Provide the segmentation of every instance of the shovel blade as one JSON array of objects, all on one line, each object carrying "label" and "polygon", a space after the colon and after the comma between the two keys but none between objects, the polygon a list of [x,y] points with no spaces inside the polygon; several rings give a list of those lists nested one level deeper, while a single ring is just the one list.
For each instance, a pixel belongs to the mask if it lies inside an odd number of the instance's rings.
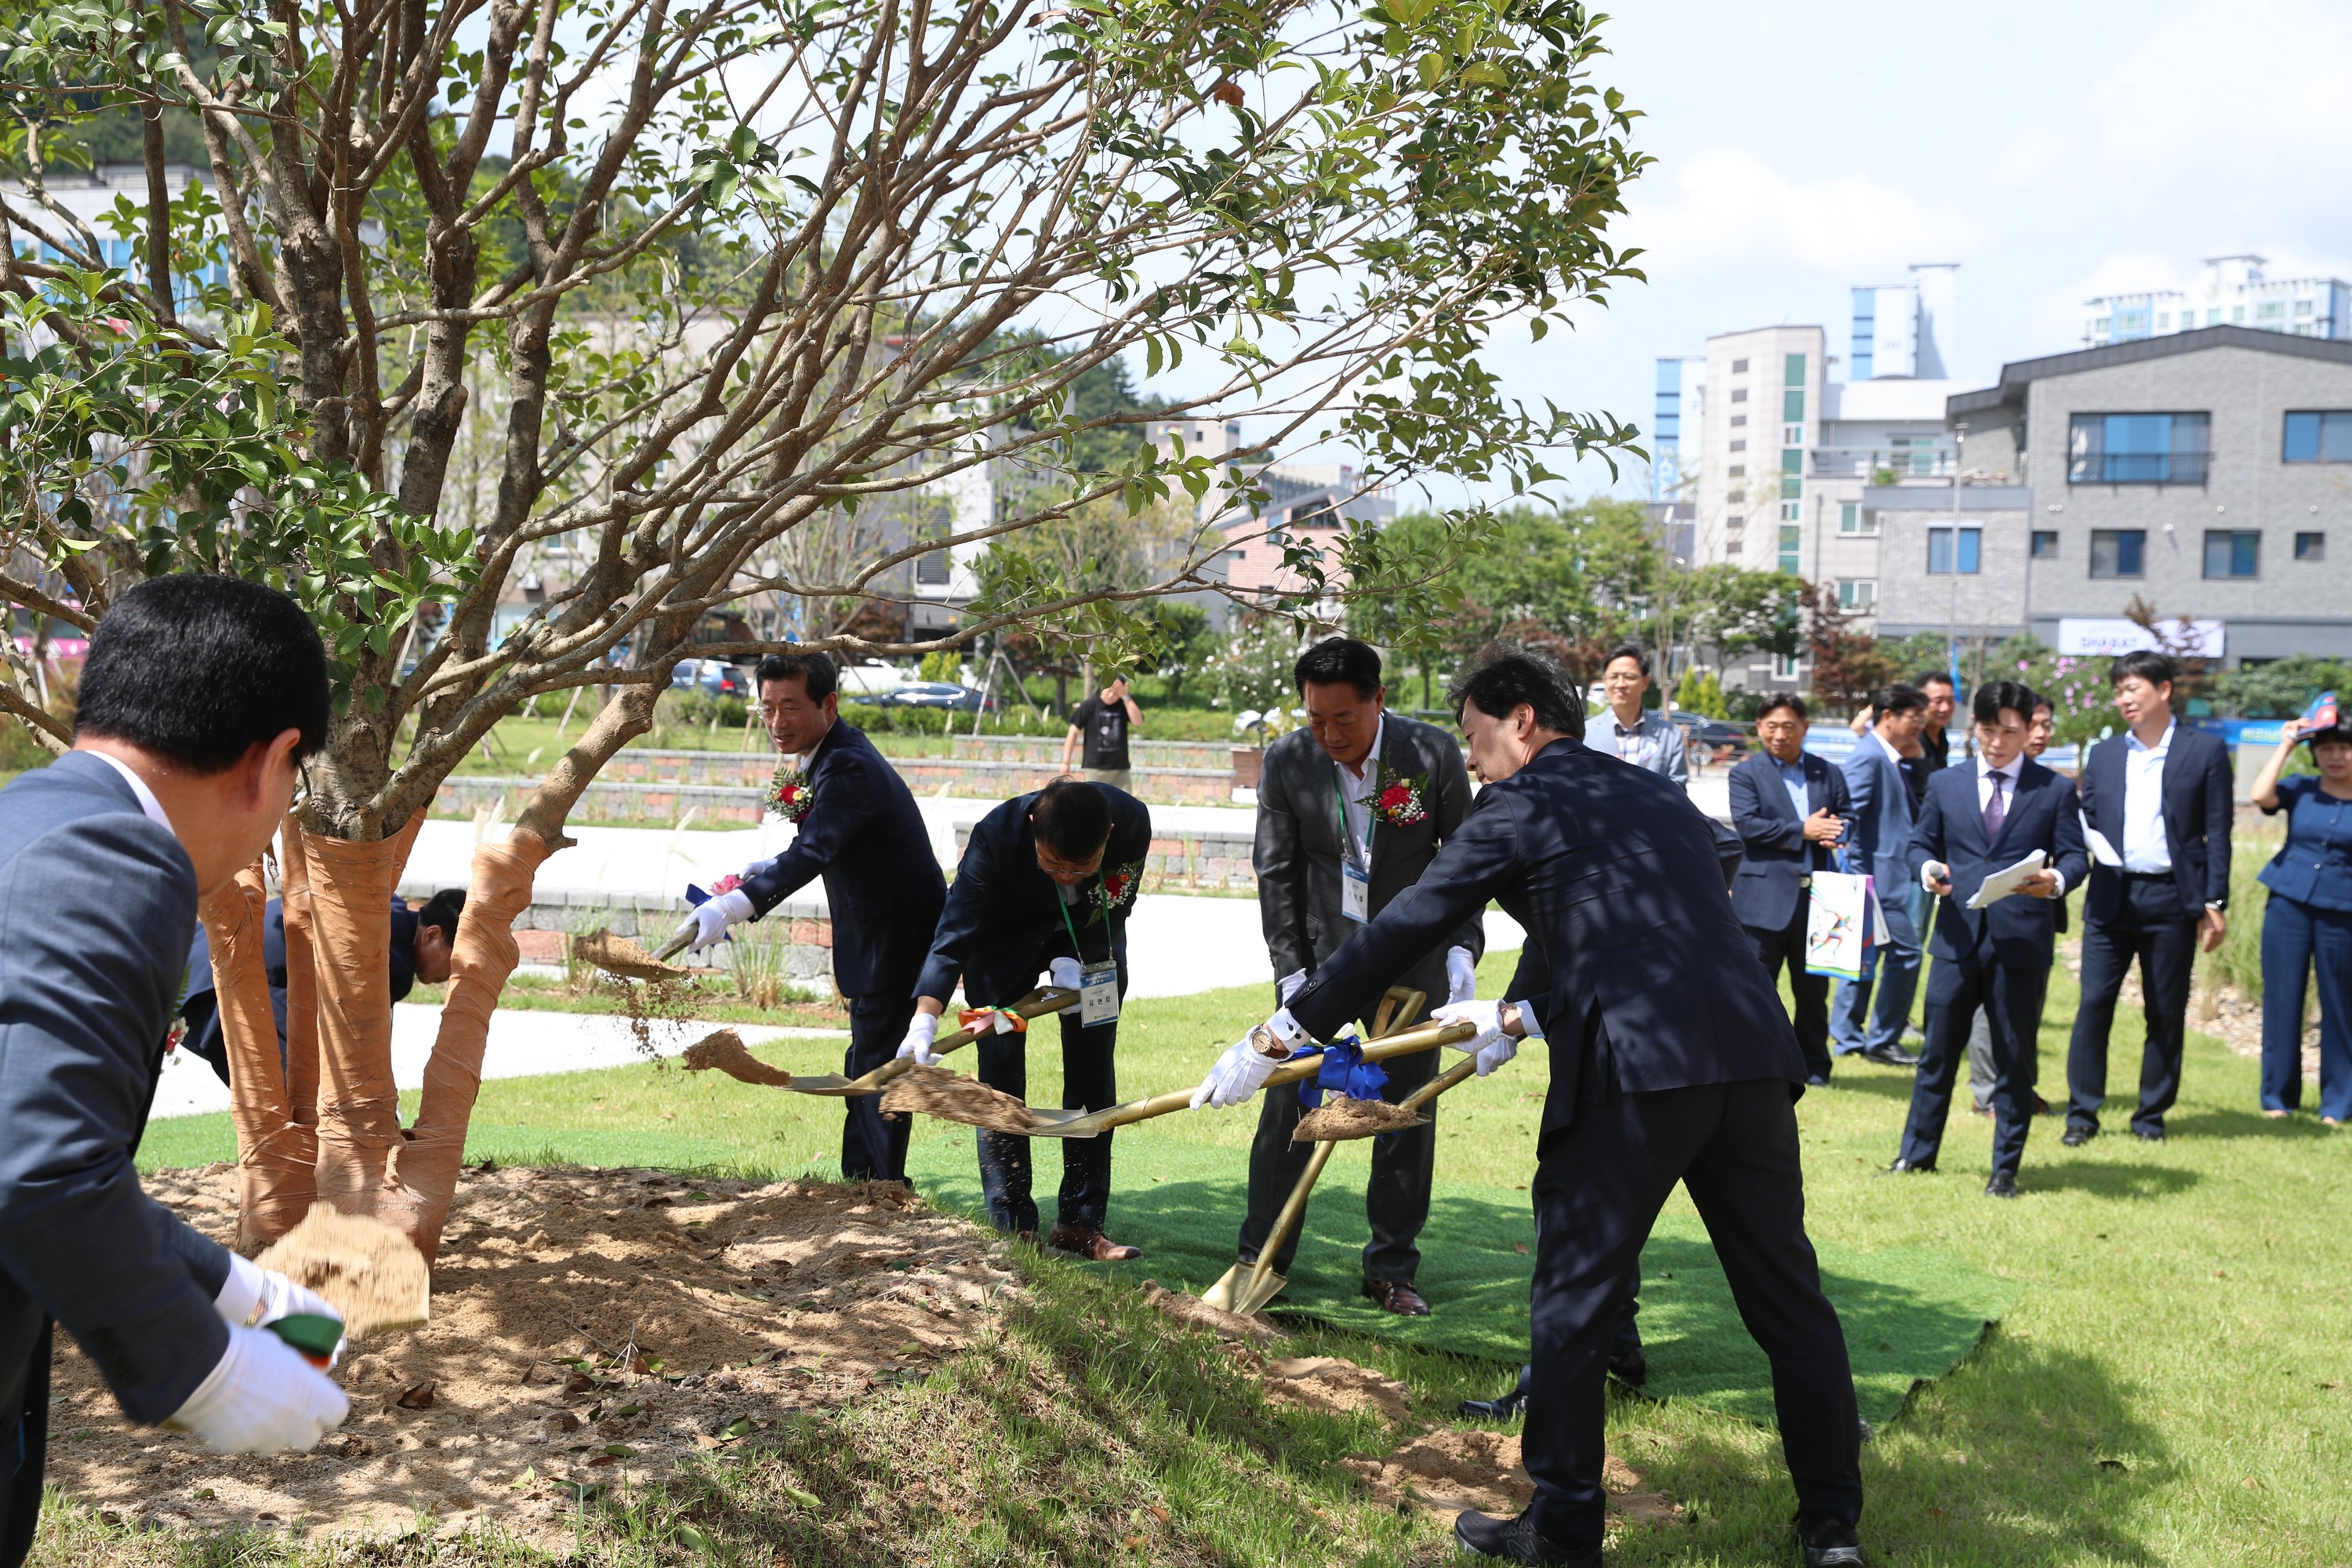
[{"label": "shovel blade", "polygon": [[863,1078],[854,1079],[839,1074],[796,1075],[787,1088],[793,1091],[804,1094],[833,1096],[845,1096],[857,1091],[856,1087],[865,1081]]},{"label": "shovel blade", "polygon": [[1201,1294],[1202,1301],[1211,1307],[1228,1311],[1236,1310],[1234,1303],[1237,1294],[1244,1292],[1254,1266],[1238,1262],[1233,1266],[1213,1284]]},{"label": "shovel blade", "polygon": [[1028,1113],[1036,1124],[1033,1129],[1034,1135],[1054,1137],[1082,1137],[1092,1136],[1103,1130],[1110,1112],[1047,1108],[1028,1108]]},{"label": "shovel blade", "polygon": [[1269,1271],[1262,1277],[1257,1278],[1254,1288],[1250,1288],[1248,1276],[1244,1279],[1244,1294],[1230,1310],[1245,1316],[1254,1315],[1270,1304],[1286,1286],[1286,1277]]}]

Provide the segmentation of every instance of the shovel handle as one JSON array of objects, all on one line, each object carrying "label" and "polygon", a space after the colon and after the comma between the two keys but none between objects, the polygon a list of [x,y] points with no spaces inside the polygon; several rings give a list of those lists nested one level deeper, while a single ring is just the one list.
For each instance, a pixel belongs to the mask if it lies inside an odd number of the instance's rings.
[{"label": "shovel handle", "polygon": [[[1077,1005],[1080,998],[1077,991],[1045,986],[1002,1010],[1029,1019],[1062,1013]],[[895,1058],[866,1076],[866,1088],[856,1089],[857,1093],[877,1092],[909,1070],[915,1064],[911,1058]],[[935,1041],[933,1048],[934,1055],[945,1055],[993,1031],[974,1026],[961,1029]]]},{"label": "shovel handle", "polygon": [[692,929],[679,932],[653,955],[656,963],[666,963],[683,951],[695,934]]},{"label": "shovel handle", "polygon": [[1417,1110],[1446,1090],[1462,1083],[1475,1073],[1477,1061],[1474,1054],[1444,1074],[1421,1087],[1397,1104],[1401,1110]]}]

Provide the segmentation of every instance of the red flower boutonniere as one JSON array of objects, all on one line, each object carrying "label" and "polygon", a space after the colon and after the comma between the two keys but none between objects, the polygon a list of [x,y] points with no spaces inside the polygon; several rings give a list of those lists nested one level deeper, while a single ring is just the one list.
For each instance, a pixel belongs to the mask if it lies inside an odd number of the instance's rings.
[{"label": "red flower boutonniere", "polygon": [[1428,774],[1408,775],[1396,773],[1383,763],[1380,767],[1371,808],[1372,815],[1383,825],[1401,826],[1417,825],[1428,820],[1427,793]]},{"label": "red flower boutonniere", "polygon": [[1141,860],[1114,868],[1106,868],[1089,895],[1094,908],[1088,924],[1104,918],[1116,910],[1131,904],[1139,889],[1144,864]]},{"label": "red flower boutonniere", "polygon": [[742,885],[743,879],[740,874],[730,873],[719,879],[712,883],[709,890],[711,897],[718,897],[733,890]]},{"label": "red flower boutonniere", "polygon": [[814,789],[804,773],[788,765],[779,765],[764,802],[766,811],[796,824],[804,819],[814,805]]}]

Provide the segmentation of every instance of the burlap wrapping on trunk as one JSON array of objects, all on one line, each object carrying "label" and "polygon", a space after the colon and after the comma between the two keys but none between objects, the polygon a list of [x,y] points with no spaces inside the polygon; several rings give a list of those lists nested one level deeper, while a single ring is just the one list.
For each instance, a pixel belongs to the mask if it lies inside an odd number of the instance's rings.
[{"label": "burlap wrapping on trunk", "polygon": [[320,1077],[318,1109],[317,1196],[348,1214],[376,1215],[392,1152],[402,1139],[391,1051],[392,1019],[388,968],[390,932],[389,900],[424,817],[419,812],[395,836],[373,842],[355,842],[301,831],[310,879],[311,948],[317,983],[317,1028]]},{"label": "burlap wrapping on trunk", "polygon": [[232,1117],[239,1148],[239,1248],[250,1254],[292,1228],[307,1213],[314,1198],[315,1135],[310,1128],[296,1124],[290,1116],[264,957],[264,923],[267,892],[263,868],[257,862],[205,900],[199,909],[210,946],[216,998],[232,1080]]},{"label": "burlap wrapping on trunk", "polygon": [[505,842],[478,844],[452,960],[452,973],[438,1034],[426,1069],[418,1115],[403,1142],[391,1151],[386,1184],[373,1212],[407,1234],[429,1262],[436,1258],[443,1225],[453,1202],[470,1114],[478,1096],[490,1017],[520,955],[511,924],[530,902],[537,868],[556,847],[519,826]]},{"label": "burlap wrapping on trunk", "polygon": [[299,822],[289,814],[280,829],[280,893],[288,977],[286,1089],[292,1121],[314,1129],[318,1121],[319,1052],[313,922],[309,866]]}]

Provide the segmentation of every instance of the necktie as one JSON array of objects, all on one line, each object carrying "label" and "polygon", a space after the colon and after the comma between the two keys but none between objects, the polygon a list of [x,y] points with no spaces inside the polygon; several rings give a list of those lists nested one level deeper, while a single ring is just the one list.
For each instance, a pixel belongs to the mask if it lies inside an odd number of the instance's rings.
[{"label": "necktie", "polygon": [[1991,790],[1983,810],[1983,828],[1988,848],[1999,838],[2005,817],[2002,797],[2003,774],[1996,772],[1990,774]]}]

